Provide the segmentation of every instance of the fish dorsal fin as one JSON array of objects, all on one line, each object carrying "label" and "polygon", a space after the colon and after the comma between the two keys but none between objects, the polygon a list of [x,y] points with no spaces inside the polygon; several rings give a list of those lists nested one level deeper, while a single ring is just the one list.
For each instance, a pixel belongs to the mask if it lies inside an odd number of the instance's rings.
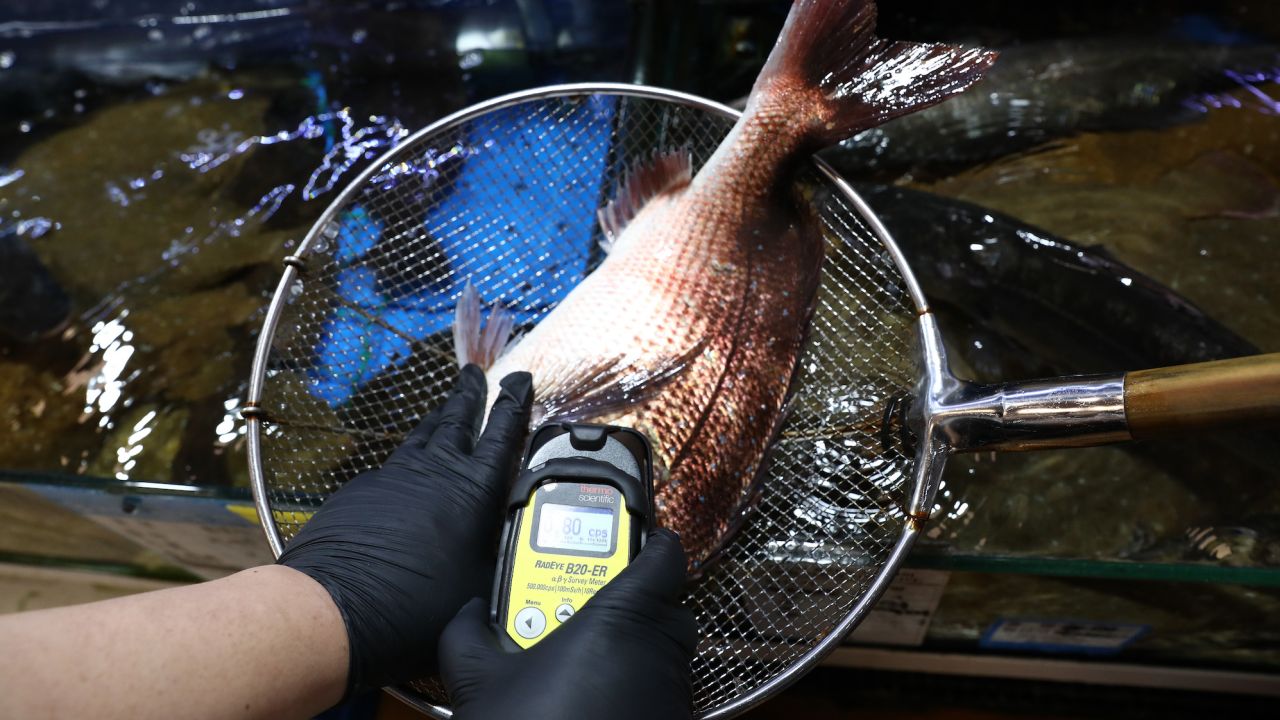
[{"label": "fish dorsal fin", "polygon": [[624,229],[647,203],[661,194],[675,190],[689,184],[692,178],[692,157],[688,148],[663,152],[657,152],[647,161],[630,169],[618,187],[614,198],[596,213],[604,236],[601,244],[607,252]]}]

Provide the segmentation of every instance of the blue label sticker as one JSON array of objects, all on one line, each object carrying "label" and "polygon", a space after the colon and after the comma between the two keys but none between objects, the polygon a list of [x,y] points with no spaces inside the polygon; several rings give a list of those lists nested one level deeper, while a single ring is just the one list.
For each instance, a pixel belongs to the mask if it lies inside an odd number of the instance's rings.
[{"label": "blue label sticker", "polygon": [[999,618],[987,629],[979,640],[980,647],[988,649],[1016,650],[1096,655],[1115,654],[1150,630],[1150,625],[1071,619],[1025,619]]}]

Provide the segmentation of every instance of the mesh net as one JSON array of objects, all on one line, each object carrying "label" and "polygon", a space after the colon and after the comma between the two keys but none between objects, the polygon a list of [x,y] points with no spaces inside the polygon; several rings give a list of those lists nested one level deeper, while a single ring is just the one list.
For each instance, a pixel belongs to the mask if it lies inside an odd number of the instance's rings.
[{"label": "mesh net", "polygon": [[[316,508],[348,478],[380,464],[420,416],[442,401],[456,374],[450,330],[461,281],[471,279],[486,300],[513,308],[518,323],[531,326],[552,309],[602,258],[595,215],[626,168],[660,148],[690,148],[696,169],[704,163],[733,124],[731,118],[677,101],[628,95],[579,93],[524,101],[482,113],[406,143],[325,219],[304,252],[306,269],[286,294],[265,372],[261,445],[264,492],[281,538],[287,543]],[[816,310],[782,435],[775,444],[749,518],[721,558],[691,590],[688,600],[700,625],[701,639],[694,667],[696,708],[707,713],[787,673],[847,615],[882,570],[903,529],[902,503],[914,460],[884,432],[890,405],[909,394],[917,374],[911,342],[915,315],[902,278],[880,241],[833,185],[807,172],[828,245]],[[448,705],[439,683],[425,680],[405,690],[418,701]]]}]

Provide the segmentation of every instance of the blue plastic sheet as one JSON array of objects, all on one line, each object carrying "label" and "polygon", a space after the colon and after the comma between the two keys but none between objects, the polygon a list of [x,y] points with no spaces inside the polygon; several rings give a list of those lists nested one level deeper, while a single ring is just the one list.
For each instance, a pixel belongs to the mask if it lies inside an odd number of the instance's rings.
[{"label": "blue plastic sheet", "polygon": [[[459,152],[414,153],[462,165],[446,174],[453,179],[450,192],[422,210],[423,235],[411,241],[436,244],[449,266],[447,281],[383,282],[378,272],[397,270],[360,264],[384,242],[385,223],[357,204],[341,214],[333,258],[344,266],[337,274],[336,289],[343,302],[326,321],[311,373],[314,394],[335,408],[345,403],[371,379],[408,359],[416,342],[451,329],[458,296],[468,281],[477,289],[486,308],[499,305],[514,315],[517,325],[530,325],[552,309],[586,274],[596,231],[595,209],[600,205],[616,100],[600,99],[580,103],[567,112],[548,114],[517,106],[492,112],[470,123],[466,147]],[[570,155],[572,162],[552,162],[551,154]]]}]

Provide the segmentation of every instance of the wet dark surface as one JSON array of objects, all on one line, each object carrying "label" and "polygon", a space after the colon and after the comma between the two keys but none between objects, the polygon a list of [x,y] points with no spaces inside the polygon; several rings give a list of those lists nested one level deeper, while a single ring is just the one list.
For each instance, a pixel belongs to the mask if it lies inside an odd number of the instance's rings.
[{"label": "wet dark surface", "polygon": [[1275,712],[1271,699],[1169,688],[1141,689],[1084,684],[892,672],[859,668],[821,668],[779,696],[742,716],[748,720],[765,720],[801,717],[823,720],[842,718],[866,718],[870,720],[999,720],[1015,718],[1041,720],[1154,718],[1195,720],[1220,713],[1237,718],[1268,718]]},{"label": "wet dark surface", "polygon": [[[897,234],[937,309],[958,373],[987,382],[1060,374],[1115,371],[1280,350],[1280,260],[1276,157],[1280,144],[1275,44],[1280,23],[1265,3],[1083,3],[1044,9],[998,3],[951,5],[908,1],[886,12],[883,27],[899,27],[908,37],[982,41],[1009,49],[1002,65],[959,101],[892,123],[826,155],[847,176],[922,190],[938,196],[894,197],[880,190],[887,225]],[[958,551],[1272,566],[1280,538],[1270,520],[1278,505],[1274,428],[1231,429],[1186,439],[1088,450],[956,457],[949,463],[937,521],[928,531],[927,544]]]}]

